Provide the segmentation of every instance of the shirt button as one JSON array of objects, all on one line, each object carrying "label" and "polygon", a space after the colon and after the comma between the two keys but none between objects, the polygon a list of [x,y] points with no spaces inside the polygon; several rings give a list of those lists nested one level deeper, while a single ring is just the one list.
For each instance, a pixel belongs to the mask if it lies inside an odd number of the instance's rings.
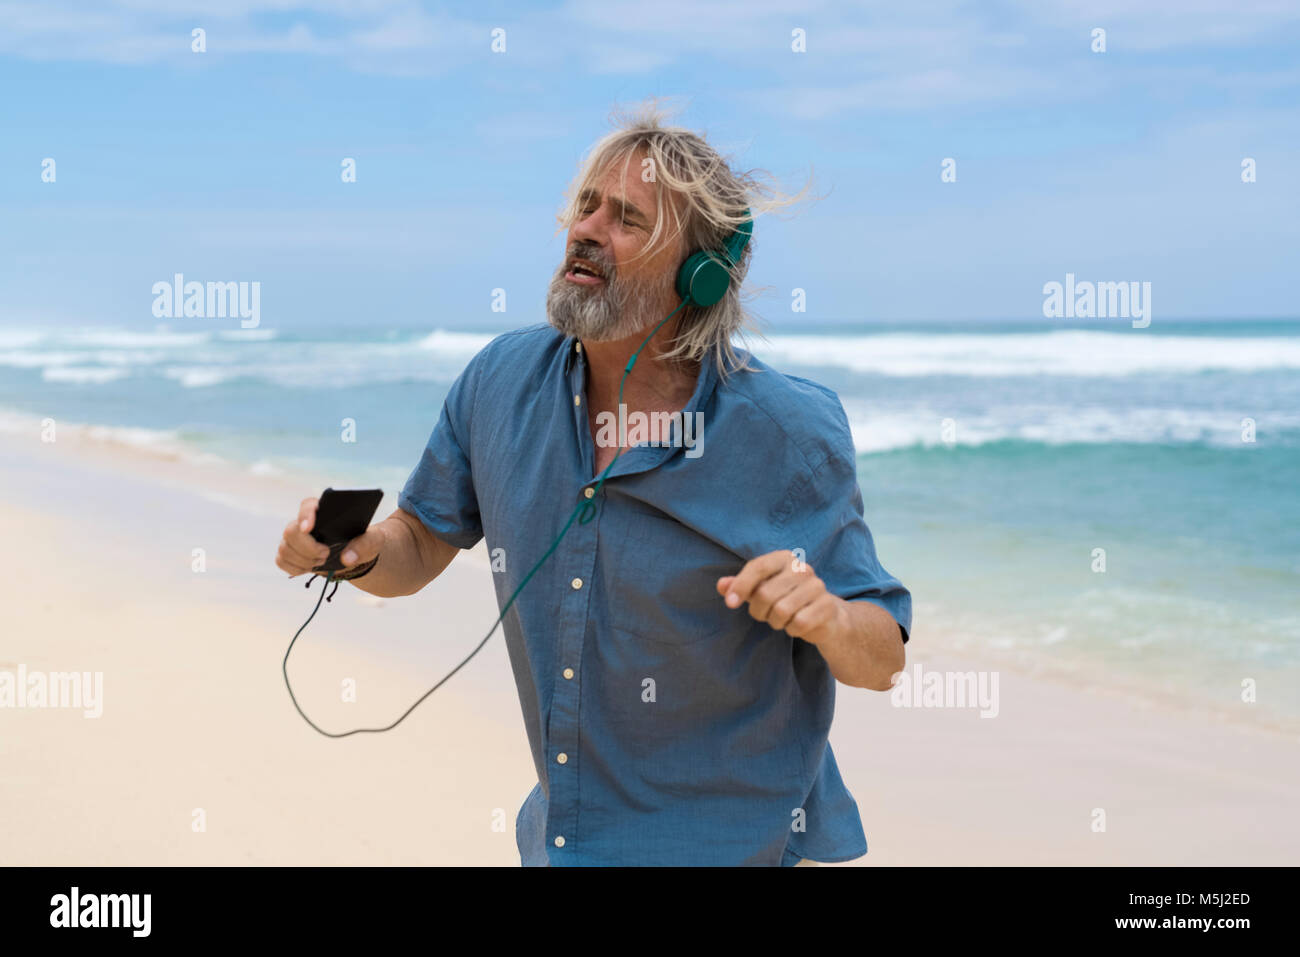
[{"label": "shirt button", "polygon": [[575,344],[575,352],[581,353],[582,349],[582,345],[580,341]]},{"label": "shirt button", "polygon": [[562,765],[567,763],[568,758],[566,753],[561,752],[557,755],[556,759],[558,763]]},{"label": "shirt button", "polygon": [[565,844],[565,838],[561,835],[557,835],[554,840],[554,843],[557,848],[563,847]]},{"label": "shirt button", "polygon": [[583,583],[581,578],[576,577],[572,580],[571,585],[574,590],[577,590],[581,588]]},{"label": "shirt button", "polygon": [[575,406],[580,406],[581,402],[581,394],[574,394],[574,402]]},{"label": "shirt button", "polygon": [[591,486],[584,489],[584,494],[587,499],[593,498],[594,494],[594,490]]},{"label": "shirt button", "polygon": [[574,677],[575,671],[571,668],[565,668],[563,672],[563,678],[570,680]]}]

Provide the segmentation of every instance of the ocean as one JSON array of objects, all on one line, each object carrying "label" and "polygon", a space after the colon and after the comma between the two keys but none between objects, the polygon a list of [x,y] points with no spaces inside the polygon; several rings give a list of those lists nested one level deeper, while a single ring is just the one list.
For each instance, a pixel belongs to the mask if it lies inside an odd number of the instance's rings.
[{"label": "ocean", "polygon": [[[1083,682],[1100,694],[1128,694],[1252,723],[1300,731],[1300,321],[1157,321],[1140,330],[1125,322],[886,323],[769,329],[754,353],[782,371],[818,381],[839,393],[852,427],[867,515],[883,564],[909,586],[915,599],[914,638],[996,669],[1026,669]],[[0,430],[35,430],[46,417],[101,439],[208,463],[233,463],[257,475],[294,475],[342,486],[380,484],[391,506],[437,418],[447,386],[492,333],[441,328],[364,330],[215,329],[210,319],[151,328],[0,329]],[[1004,681],[1003,710],[1015,705]]]}]

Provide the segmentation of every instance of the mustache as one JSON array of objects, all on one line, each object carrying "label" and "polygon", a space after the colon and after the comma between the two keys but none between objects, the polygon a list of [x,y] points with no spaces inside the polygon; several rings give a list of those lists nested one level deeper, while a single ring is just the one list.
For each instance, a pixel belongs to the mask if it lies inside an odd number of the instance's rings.
[{"label": "mustache", "polygon": [[608,259],[598,245],[584,243],[575,243],[570,249],[566,261],[561,267],[562,271],[577,259],[582,259],[592,263],[599,267],[607,280],[612,280],[615,276],[615,266],[612,260]]}]

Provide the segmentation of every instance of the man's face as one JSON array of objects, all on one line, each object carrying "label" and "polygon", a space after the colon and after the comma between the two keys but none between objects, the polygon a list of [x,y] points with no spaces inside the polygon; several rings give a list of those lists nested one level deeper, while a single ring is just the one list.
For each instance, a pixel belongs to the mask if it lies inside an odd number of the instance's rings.
[{"label": "man's face", "polygon": [[640,256],[654,228],[655,192],[653,184],[641,182],[639,154],[628,163],[625,182],[622,163],[615,163],[590,191],[579,198],[580,214],[568,231],[566,259],[555,272],[547,297],[548,320],[563,333],[591,341],[610,341],[628,338],[666,317],[679,303],[674,287],[676,271],[682,258],[675,242],[663,246],[650,255]]}]

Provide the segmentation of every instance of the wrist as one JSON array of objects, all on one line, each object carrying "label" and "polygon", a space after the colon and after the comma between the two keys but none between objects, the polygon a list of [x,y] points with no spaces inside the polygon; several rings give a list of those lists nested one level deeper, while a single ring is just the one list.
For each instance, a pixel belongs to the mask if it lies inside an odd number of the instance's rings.
[{"label": "wrist", "polygon": [[831,621],[814,643],[821,646],[828,645],[838,645],[847,641],[854,629],[854,621],[847,601],[837,596],[831,595],[834,605],[834,614]]},{"label": "wrist", "polygon": [[357,579],[369,573],[377,563],[379,556],[378,555],[366,561],[352,566],[348,566],[340,571],[333,574],[334,581],[348,581]]}]

